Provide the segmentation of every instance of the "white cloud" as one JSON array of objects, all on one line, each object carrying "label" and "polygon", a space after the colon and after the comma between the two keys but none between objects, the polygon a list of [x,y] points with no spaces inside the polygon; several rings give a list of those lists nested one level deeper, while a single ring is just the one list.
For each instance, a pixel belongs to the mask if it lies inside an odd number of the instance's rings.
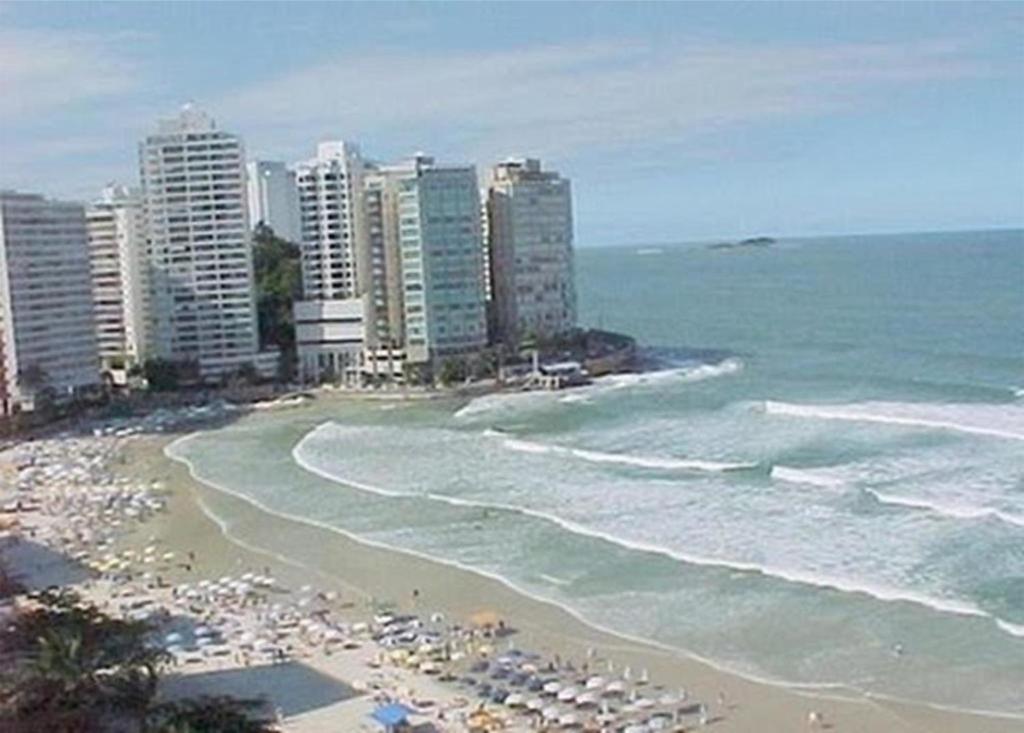
[{"label": "white cloud", "polygon": [[129,92],[136,88],[137,82],[133,67],[117,51],[117,45],[126,39],[118,36],[102,37],[92,34],[17,29],[0,31],[0,110],[0,122],[16,122],[36,114],[71,105]]},{"label": "white cloud", "polygon": [[987,71],[966,48],[954,43],[923,41],[914,43],[813,46],[744,46],[685,42],[659,49],[626,42],[528,48],[493,52],[412,54],[405,51],[344,56],[237,90],[215,104],[217,115],[253,131],[257,143],[291,149],[284,137],[312,140],[327,133],[358,137],[417,139],[428,145],[436,138],[458,138],[465,157],[487,156],[522,151],[560,158],[597,146],[616,151],[658,140],[661,145],[681,144],[728,126],[831,113],[881,101],[893,90],[905,86],[959,78]]}]

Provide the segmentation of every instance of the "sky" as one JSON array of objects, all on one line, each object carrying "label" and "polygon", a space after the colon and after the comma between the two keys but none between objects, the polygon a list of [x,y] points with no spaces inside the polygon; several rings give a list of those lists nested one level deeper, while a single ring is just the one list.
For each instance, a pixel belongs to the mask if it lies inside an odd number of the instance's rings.
[{"label": "sky", "polygon": [[511,155],[538,157],[573,181],[578,246],[726,239],[754,235],[788,236],[1024,226],[1024,3],[945,2],[881,3],[323,3],[16,3],[0,0],[0,186],[83,200],[93,199],[105,183],[137,181],[137,142],[189,100],[244,138],[250,158],[295,161],[312,156],[320,139],[357,141],[366,157],[388,162],[422,150],[445,162],[473,162],[482,169]]}]

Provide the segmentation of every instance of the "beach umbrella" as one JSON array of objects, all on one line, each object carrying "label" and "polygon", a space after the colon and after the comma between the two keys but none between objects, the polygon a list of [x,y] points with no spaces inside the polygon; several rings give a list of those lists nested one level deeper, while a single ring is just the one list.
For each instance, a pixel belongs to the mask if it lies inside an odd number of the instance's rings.
[{"label": "beach umbrella", "polygon": [[569,686],[558,692],[556,697],[559,701],[566,702],[574,700],[580,692],[575,686]]},{"label": "beach umbrella", "polygon": [[561,713],[560,709],[556,706],[552,705],[544,708],[541,712],[542,717],[547,720],[557,720]]},{"label": "beach umbrella", "polygon": [[528,710],[537,711],[541,710],[544,706],[544,702],[539,698],[532,698],[526,702],[525,706]]},{"label": "beach umbrella", "polygon": [[182,642],[183,638],[182,634],[176,632],[172,632],[165,636],[165,642],[170,645],[178,644]]},{"label": "beach umbrella", "polygon": [[559,682],[555,681],[547,682],[542,689],[545,694],[555,695],[561,691],[562,686]]},{"label": "beach umbrella", "polygon": [[590,692],[586,692],[576,697],[576,705],[580,707],[591,706],[597,706],[598,700],[596,693]]},{"label": "beach umbrella", "polygon": [[604,678],[599,676],[595,676],[588,679],[585,686],[587,690],[596,690],[604,688],[607,684],[607,680]]},{"label": "beach umbrella", "polygon": [[519,693],[512,693],[505,699],[504,704],[510,707],[520,707],[525,705],[526,701],[525,697]]},{"label": "beach umbrella", "polygon": [[574,713],[567,713],[569,714],[562,715],[558,718],[558,722],[561,727],[573,727],[579,725],[579,719]]},{"label": "beach umbrella", "polygon": [[194,635],[198,637],[205,636],[211,636],[214,632],[209,627],[204,625],[200,625],[194,629]]},{"label": "beach umbrella", "polygon": [[609,696],[622,695],[625,691],[625,685],[622,681],[614,680],[607,685],[604,691],[604,694]]},{"label": "beach umbrella", "polygon": [[651,728],[650,730],[649,726],[642,724],[634,724],[627,727],[623,730],[623,733],[650,733]]},{"label": "beach umbrella", "polygon": [[650,699],[645,697],[641,697],[634,702],[634,706],[638,709],[647,709],[651,708],[655,705],[654,701]]}]

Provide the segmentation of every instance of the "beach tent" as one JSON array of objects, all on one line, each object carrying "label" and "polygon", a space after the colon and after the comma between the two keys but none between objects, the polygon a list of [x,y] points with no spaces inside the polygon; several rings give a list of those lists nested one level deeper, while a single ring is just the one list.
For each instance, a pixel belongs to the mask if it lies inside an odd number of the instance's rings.
[{"label": "beach tent", "polygon": [[384,730],[390,733],[397,730],[401,726],[407,724],[408,716],[414,712],[402,704],[396,703],[390,703],[379,707],[371,713],[370,717],[383,726]]}]

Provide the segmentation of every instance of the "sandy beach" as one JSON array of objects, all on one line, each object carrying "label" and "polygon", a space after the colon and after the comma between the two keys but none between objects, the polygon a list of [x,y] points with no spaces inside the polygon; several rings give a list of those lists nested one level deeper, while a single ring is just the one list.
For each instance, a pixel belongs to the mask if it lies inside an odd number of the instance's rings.
[{"label": "sandy beach", "polygon": [[[270,576],[276,584],[271,600],[279,606],[329,598],[330,614],[354,648],[330,654],[327,643],[296,639],[289,663],[247,666],[236,653],[181,666],[169,682],[167,694],[194,688],[266,696],[287,731],[373,730],[367,717],[386,690],[433,701],[425,716],[439,730],[465,730],[454,710],[463,716],[478,703],[467,689],[402,665],[378,663],[387,650],[361,630],[383,611],[468,624],[473,616],[491,612],[515,633],[492,643],[496,655],[508,647],[538,653],[538,665],[550,659],[577,670],[577,676],[626,677],[643,698],[693,702],[713,731],[804,731],[822,729],[853,732],[988,733],[1024,730],[1022,720],[970,714],[878,699],[826,696],[745,679],[678,652],[596,630],[560,608],[519,594],[497,580],[412,555],[371,546],[344,535],[272,516],[241,500],[193,480],[186,466],[165,456],[164,447],[182,433],[132,436],[109,448],[110,469],[128,485],[158,487],[159,509],[111,541],[110,552],[134,552],[138,558],[152,546],[160,557],[175,558],[159,566],[159,587],[147,590],[156,605],[173,608],[180,590],[219,579]],[[85,573],[56,573],[65,563],[31,560],[8,551],[8,557],[33,585],[85,582],[86,595],[110,606],[117,586],[108,580],[85,580]],[[268,606],[242,601],[231,609],[240,627],[251,628],[266,616]],[[536,717],[516,719],[504,705],[488,704],[488,708],[509,718],[512,730],[531,728]],[[289,553],[290,538],[301,537],[318,551],[301,557]],[[26,526],[60,520],[36,511],[23,517]],[[696,707],[678,723],[692,729],[701,726]],[[466,664],[479,648],[480,639],[465,643]],[[215,523],[213,516],[232,516],[229,527]],[[243,420],[258,421],[260,414],[243,416]],[[289,607],[301,617],[302,605]],[[83,438],[101,443],[110,437]]]}]

